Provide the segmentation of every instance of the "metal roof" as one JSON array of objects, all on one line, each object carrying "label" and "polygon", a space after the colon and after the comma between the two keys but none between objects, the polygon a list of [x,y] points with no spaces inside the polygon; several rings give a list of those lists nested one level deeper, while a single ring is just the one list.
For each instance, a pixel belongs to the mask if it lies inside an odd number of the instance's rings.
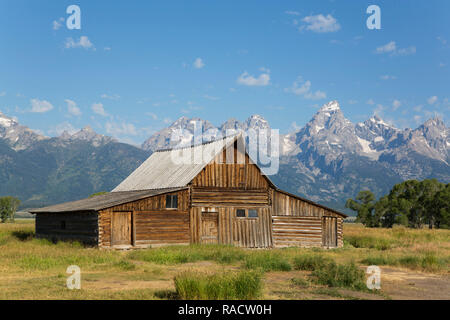
[{"label": "metal roof", "polygon": [[157,195],[178,191],[187,188],[168,188],[164,189],[118,192],[114,192],[96,196],[89,198],[76,201],[59,204],[42,208],[29,210],[30,213],[51,213],[96,211],[112,207],[118,205],[138,200]]},{"label": "metal roof", "polygon": [[184,148],[156,151],[139,167],[112,191],[113,192],[154,189],[180,187],[187,186],[201,171],[206,166],[225,148],[229,146],[242,136],[238,134],[204,144],[196,145]]}]

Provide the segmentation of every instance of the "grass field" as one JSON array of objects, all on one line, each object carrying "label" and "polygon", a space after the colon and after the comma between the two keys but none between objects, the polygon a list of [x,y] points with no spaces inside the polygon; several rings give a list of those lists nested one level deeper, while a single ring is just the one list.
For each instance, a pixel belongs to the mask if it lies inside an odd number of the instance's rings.
[{"label": "grass field", "polygon": [[[450,299],[450,230],[415,230],[403,228],[383,229],[368,229],[356,224],[345,224],[344,229],[344,248],[332,250],[292,248],[267,250],[250,250],[227,246],[206,245],[177,246],[154,249],[127,251],[102,250],[86,248],[77,243],[52,243],[45,240],[34,239],[34,224],[32,220],[19,220],[14,223],[0,224],[0,299],[178,299],[182,298],[273,299],[386,299],[411,298],[426,299],[439,298]],[[382,270],[382,289],[374,294],[365,287],[365,267],[369,265],[379,265]],[[67,290],[66,285],[66,270],[69,265],[77,265],[82,269],[82,290]]]}]

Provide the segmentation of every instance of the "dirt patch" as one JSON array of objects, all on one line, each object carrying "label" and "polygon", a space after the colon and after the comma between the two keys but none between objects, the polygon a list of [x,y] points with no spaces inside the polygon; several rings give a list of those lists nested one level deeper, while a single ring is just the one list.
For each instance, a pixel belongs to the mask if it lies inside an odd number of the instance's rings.
[{"label": "dirt patch", "polygon": [[383,291],[393,299],[398,300],[450,300],[450,277],[447,275],[437,275],[389,267],[381,267],[381,286]]}]

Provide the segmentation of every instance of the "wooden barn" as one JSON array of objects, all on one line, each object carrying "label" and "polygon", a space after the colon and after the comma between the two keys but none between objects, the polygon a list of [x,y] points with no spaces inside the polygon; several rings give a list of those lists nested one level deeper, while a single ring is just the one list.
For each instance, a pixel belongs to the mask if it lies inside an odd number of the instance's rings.
[{"label": "wooden barn", "polygon": [[[293,246],[334,248],[343,246],[343,220],[346,216],[340,212],[278,189],[252,160],[240,145],[244,139],[239,135],[204,144],[178,149],[156,151],[137,169],[110,193],[86,199],[33,210],[36,215],[36,236],[53,240],[75,240],[102,248],[152,247],[161,245],[198,243],[207,244],[224,244],[250,248],[268,248]],[[181,157],[192,161],[179,161]]]}]

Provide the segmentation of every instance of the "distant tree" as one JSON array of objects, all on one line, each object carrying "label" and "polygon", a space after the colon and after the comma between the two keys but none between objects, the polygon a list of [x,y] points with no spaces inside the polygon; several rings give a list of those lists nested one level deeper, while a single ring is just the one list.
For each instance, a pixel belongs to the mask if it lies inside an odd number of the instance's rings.
[{"label": "distant tree", "polygon": [[356,222],[360,222],[366,226],[371,227],[378,227],[380,223],[379,219],[374,215],[375,207],[375,197],[373,193],[369,190],[365,190],[359,192],[355,199],[348,199],[345,206],[350,209],[357,212]]},{"label": "distant tree", "polygon": [[396,221],[396,217],[390,214],[390,204],[388,196],[384,196],[379,199],[375,204],[375,220],[378,221],[378,226],[386,227],[389,228],[393,226]]},{"label": "distant tree", "polygon": [[434,200],[433,200],[436,193],[443,189],[444,185],[435,179],[430,179],[421,181],[413,180],[405,181],[394,186],[388,196],[389,202],[389,208],[387,214],[387,216],[395,217],[396,223],[407,224],[411,227],[416,228],[421,228],[426,222],[431,226],[435,225],[436,214],[436,210],[431,210],[433,206]]},{"label": "distant tree", "polygon": [[436,193],[433,197],[431,201],[426,204],[426,208],[432,218],[430,222],[430,227],[445,228],[450,229],[450,184],[447,184],[444,188]]},{"label": "distant tree", "polygon": [[98,192],[91,195],[88,197],[90,198],[101,195],[108,194],[108,192],[102,191],[103,192]]},{"label": "distant tree", "polygon": [[14,216],[20,204],[20,200],[14,197],[8,196],[6,197],[1,197],[0,200],[0,219],[2,223],[5,223],[8,219],[10,220],[14,220]]}]

